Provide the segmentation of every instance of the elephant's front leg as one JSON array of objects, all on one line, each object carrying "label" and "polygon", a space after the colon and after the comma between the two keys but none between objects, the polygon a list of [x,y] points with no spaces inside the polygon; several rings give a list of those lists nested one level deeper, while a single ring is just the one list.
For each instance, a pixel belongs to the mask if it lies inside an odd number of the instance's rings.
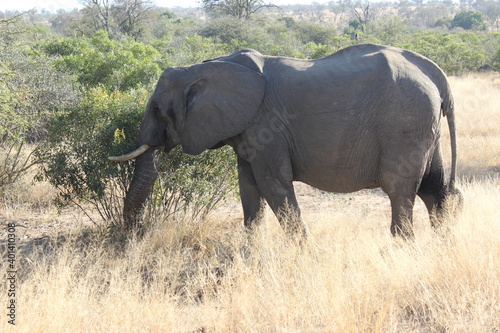
[{"label": "elephant's front leg", "polygon": [[308,233],[307,229],[301,218],[301,214],[296,197],[293,185],[293,176],[291,166],[285,161],[284,164],[278,165],[268,168],[258,166],[254,168],[255,179],[262,194],[278,219],[281,225],[287,234],[292,237],[298,237],[302,239],[306,238]]},{"label": "elephant's front leg", "polygon": [[238,170],[240,194],[244,215],[244,224],[247,230],[250,231],[261,222],[264,209],[264,205],[263,198],[257,184],[250,164],[238,157]]}]

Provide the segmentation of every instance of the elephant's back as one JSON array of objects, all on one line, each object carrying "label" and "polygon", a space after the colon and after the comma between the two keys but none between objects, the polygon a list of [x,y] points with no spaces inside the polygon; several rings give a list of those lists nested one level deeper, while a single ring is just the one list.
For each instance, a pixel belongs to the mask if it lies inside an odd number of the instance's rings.
[{"label": "elephant's back", "polygon": [[[290,120],[291,132],[301,133],[291,145],[295,179],[326,190],[341,192],[350,192],[358,189],[377,186],[377,169],[381,156],[385,156],[387,151],[396,151],[398,144],[433,141],[438,137],[439,112],[441,100],[439,91],[429,74],[403,55],[404,50],[374,45],[366,45],[342,51],[331,56],[315,61],[305,70],[291,75],[281,87],[290,91],[287,101],[281,101],[291,115]],[[419,61],[426,66],[423,56]],[[430,65],[428,72],[433,73]]]},{"label": "elephant's back", "polygon": [[366,44],[360,44],[352,46],[347,47],[325,57],[318,59],[318,61],[324,60],[329,61],[340,58],[343,59],[350,59],[371,54],[377,53],[384,50],[389,49],[393,49],[393,47],[386,46],[375,44],[368,43]]}]

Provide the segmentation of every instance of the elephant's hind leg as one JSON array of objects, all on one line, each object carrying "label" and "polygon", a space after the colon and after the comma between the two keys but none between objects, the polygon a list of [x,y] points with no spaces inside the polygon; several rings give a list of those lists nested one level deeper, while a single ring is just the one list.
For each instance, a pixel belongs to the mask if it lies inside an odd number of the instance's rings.
[{"label": "elephant's hind leg", "polygon": [[445,182],[444,168],[439,144],[435,150],[428,173],[423,178],[417,194],[425,204],[428,211],[431,225],[435,228],[441,224],[443,218],[447,193]]},{"label": "elephant's hind leg", "polygon": [[413,209],[418,187],[425,169],[425,163],[423,159],[419,160],[415,159],[410,162],[405,162],[404,155],[400,155],[396,162],[387,158],[380,168],[380,185],[389,198],[391,203],[392,214],[391,227],[391,232],[393,236],[400,236],[404,238],[413,238]]},{"label": "elephant's hind leg", "polygon": [[392,216],[390,229],[393,236],[400,236],[406,239],[413,238],[413,211],[415,196],[416,196],[415,192],[411,193],[412,192],[404,193],[407,191],[399,191],[399,193],[388,193],[391,203]]}]

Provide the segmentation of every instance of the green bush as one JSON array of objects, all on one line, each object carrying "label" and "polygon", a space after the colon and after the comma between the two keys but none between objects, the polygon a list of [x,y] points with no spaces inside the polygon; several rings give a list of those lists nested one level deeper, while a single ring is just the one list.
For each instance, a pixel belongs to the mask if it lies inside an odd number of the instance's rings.
[{"label": "green bush", "polygon": [[306,44],[304,48],[304,52],[307,58],[312,59],[316,59],[324,57],[329,55],[334,52],[334,50],[332,46],[319,44],[319,45],[316,44],[312,42],[307,44]]},{"label": "green bush", "polygon": [[151,203],[148,208],[149,212],[158,215],[159,207],[164,217],[178,213],[189,213],[191,219],[202,218],[212,211],[219,203],[228,197],[234,195],[237,187],[236,156],[231,147],[227,146],[216,150],[208,150],[197,156],[188,155],[183,152],[181,147],[177,147],[168,154],[162,154],[159,165],[160,172],[151,197]]},{"label": "green bush", "polygon": [[218,43],[209,37],[204,37],[197,34],[194,34],[189,36],[182,36],[174,38],[165,38],[155,43],[154,46],[160,52],[161,56],[159,62],[162,68],[165,68],[175,66],[183,66],[198,63],[208,59],[211,59],[232,53],[227,45]]},{"label": "green bush", "polygon": [[296,37],[304,44],[312,42],[316,44],[321,44],[326,45],[330,43],[336,37],[336,32],[334,28],[326,25],[317,24],[305,21],[295,22],[295,24],[291,27]]},{"label": "green bush", "polygon": [[10,69],[8,64],[0,60],[0,162],[0,198],[5,187],[14,183],[19,177],[23,173],[31,166],[30,157],[26,158],[25,154],[23,153],[26,134],[32,122],[32,117],[20,111],[29,104],[25,97],[27,87],[21,84],[17,85],[18,78],[15,72]]},{"label": "green bush", "polygon": [[434,27],[443,27],[449,29],[452,27],[452,23],[453,19],[449,17],[444,17],[437,19],[434,24]]},{"label": "green bush", "polygon": [[75,74],[79,83],[88,88],[95,87],[101,85],[110,90],[118,89],[123,91],[149,85],[156,81],[161,73],[159,62],[161,55],[154,47],[131,40],[121,41],[110,39],[108,33],[99,30],[92,38],[58,38],[48,41],[41,45],[41,49],[48,55],[56,57],[55,64],[61,71]]},{"label": "green bush", "polygon": [[[87,91],[82,101],[54,119],[50,127],[50,141],[38,151],[37,157],[41,165],[39,179],[45,179],[58,189],[57,204],[62,207],[70,203],[77,205],[84,210],[91,219],[96,221],[91,212],[95,209],[102,219],[118,226],[122,223],[123,199],[132,177],[134,162],[115,163],[108,160],[107,156],[120,154],[135,149],[137,135],[141,119],[150,93],[144,89],[133,90],[129,92],[109,92],[102,88],[94,88]],[[159,166],[160,174],[147,210],[156,214],[170,215],[180,211],[189,211],[195,216],[206,214],[218,203],[230,193],[235,186],[235,165],[233,153],[226,149],[221,149],[196,156],[189,156],[177,150],[163,156]]]},{"label": "green bush", "polygon": [[132,150],[135,146],[135,138],[144,108],[149,96],[148,92],[143,89],[124,93],[119,91],[109,92],[101,88],[94,88],[87,91],[81,101],[53,119],[49,128],[49,141],[37,152],[37,158],[41,165],[39,178],[48,180],[58,191],[57,204],[62,207],[70,203],[77,205],[83,209],[95,221],[87,207],[95,208],[102,218],[116,223],[120,222],[121,208],[123,195],[128,187],[133,171],[133,162],[117,164],[107,161],[107,156],[115,155],[124,150]]},{"label": "green bush", "polygon": [[462,28],[466,30],[486,30],[487,26],[485,15],[481,12],[472,10],[467,10],[459,13],[455,15],[451,23],[452,28],[458,27]]},{"label": "green bush", "polygon": [[[53,115],[65,106],[72,103],[77,99],[76,88],[72,77],[64,73],[60,73],[54,69],[51,58],[34,51],[26,39],[31,33],[36,34],[36,29],[21,28],[17,26],[21,21],[19,16],[8,20],[0,20],[0,183],[0,194],[5,187],[16,182],[35,162],[31,159],[34,147],[46,137],[46,124]],[[17,40],[13,40],[11,36],[16,36]]]},{"label": "green bush", "polygon": [[491,62],[491,58],[486,52],[485,45],[486,39],[471,32],[463,32],[455,34],[437,32],[433,31],[424,31],[411,35],[410,40],[397,45],[417,52],[429,58],[434,61],[449,75],[460,75],[465,73],[477,71],[481,67]]},{"label": "green bush", "polygon": [[496,71],[500,71],[500,47],[497,51],[495,56],[493,60],[493,67]]}]

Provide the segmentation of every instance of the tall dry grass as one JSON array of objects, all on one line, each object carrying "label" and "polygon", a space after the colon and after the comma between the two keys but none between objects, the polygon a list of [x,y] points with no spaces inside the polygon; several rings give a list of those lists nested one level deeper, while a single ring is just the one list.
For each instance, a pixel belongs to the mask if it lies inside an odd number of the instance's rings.
[{"label": "tall dry grass", "polygon": [[[203,221],[157,221],[141,240],[132,239],[119,243],[109,242],[104,235],[93,229],[67,228],[43,247],[27,244],[23,250],[28,259],[22,266],[18,288],[18,308],[16,328],[9,326],[5,315],[0,322],[1,332],[344,332],[499,332],[500,325],[500,180],[498,176],[500,121],[498,114],[498,88],[488,76],[451,79],[457,102],[461,169],[464,206],[462,213],[436,232],[430,228],[424,208],[420,203],[416,210],[416,241],[407,243],[391,237],[389,231],[390,212],[388,200],[378,192],[364,192],[347,195],[329,195],[299,186],[303,215],[311,231],[311,237],[305,248],[299,248],[285,237],[274,216],[269,211],[262,226],[249,241],[242,232],[240,207],[233,202]],[[0,304],[7,303],[2,289]],[[479,90],[490,96],[484,100]]]},{"label": "tall dry grass", "polygon": [[[464,177],[469,178],[486,176],[491,173],[498,174],[500,170],[500,73],[492,73],[491,74],[471,75],[467,77],[451,78],[450,82],[455,101],[458,132],[459,164],[459,173]],[[449,160],[449,149],[445,143],[444,148],[447,160]],[[449,136],[447,128],[443,128],[443,136],[446,140]]]}]

